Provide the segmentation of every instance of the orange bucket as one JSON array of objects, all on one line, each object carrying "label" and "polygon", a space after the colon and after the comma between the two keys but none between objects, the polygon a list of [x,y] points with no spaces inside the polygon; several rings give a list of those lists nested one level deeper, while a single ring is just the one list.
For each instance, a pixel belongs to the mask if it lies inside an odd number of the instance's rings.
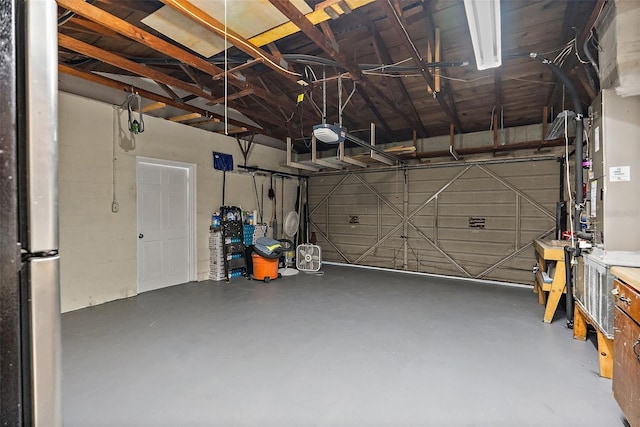
[{"label": "orange bucket", "polygon": [[272,259],[265,258],[255,253],[252,253],[253,274],[253,278],[257,280],[263,280],[264,282],[268,282],[273,279],[278,279],[278,258]]}]

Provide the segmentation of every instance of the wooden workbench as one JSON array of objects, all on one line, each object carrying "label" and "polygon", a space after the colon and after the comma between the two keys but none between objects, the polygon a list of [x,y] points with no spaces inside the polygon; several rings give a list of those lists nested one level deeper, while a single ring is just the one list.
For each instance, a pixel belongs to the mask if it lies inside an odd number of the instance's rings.
[{"label": "wooden workbench", "polygon": [[631,426],[640,426],[640,406],[638,402],[640,395],[640,268],[618,267],[611,267],[611,273],[618,278],[614,282],[613,294],[615,299],[614,316],[613,371],[613,394],[628,421]]},{"label": "wooden workbench", "polygon": [[[564,241],[535,239],[534,243],[539,269],[536,273],[534,285],[534,292],[538,293],[538,300],[540,304],[545,304],[545,311],[543,319],[544,323],[551,323],[561,297],[563,293],[566,293],[566,277],[564,255],[564,249],[570,242]],[[544,282],[543,273],[549,271],[552,265],[555,265],[551,283]],[[548,292],[548,298],[545,293]]]}]

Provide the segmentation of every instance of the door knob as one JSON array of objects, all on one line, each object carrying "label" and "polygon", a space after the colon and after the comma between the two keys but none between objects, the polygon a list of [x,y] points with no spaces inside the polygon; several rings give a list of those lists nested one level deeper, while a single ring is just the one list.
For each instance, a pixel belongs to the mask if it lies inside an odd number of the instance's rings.
[{"label": "door knob", "polygon": [[143,234],[139,234],[138,238],[141,239],[145,236]]}]

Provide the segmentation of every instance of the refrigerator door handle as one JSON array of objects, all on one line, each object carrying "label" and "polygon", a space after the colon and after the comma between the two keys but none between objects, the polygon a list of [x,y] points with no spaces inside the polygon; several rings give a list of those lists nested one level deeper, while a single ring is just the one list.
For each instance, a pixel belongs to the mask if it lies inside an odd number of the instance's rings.
[{"label": "refrigerator door handle", "polygon": [[28,240],[22,243],[28,245],[27,250],[33,254],[58,249],[58,154],[57,131],[58,86],[57,73],[58,66],[57,25],[57,5],[55,0],[24,0],[27,24],[25,67],[26,98],[27,178]]},{"label": "refrigerator door handle", "polygon": [[32,353],[31,357],[33,426],[51,426],[58,427],[62,426],[61,356],[61,331],[59,277],[59,256],[44,258],[34,258],[28,263],[31,304],[30,310],[31,344]]}]

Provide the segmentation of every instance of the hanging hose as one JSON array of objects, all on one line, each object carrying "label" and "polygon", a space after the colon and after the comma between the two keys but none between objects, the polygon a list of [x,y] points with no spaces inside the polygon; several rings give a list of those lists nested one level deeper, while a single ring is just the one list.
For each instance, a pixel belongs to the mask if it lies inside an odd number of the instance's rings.
[{"label": "hanging hose", "polygon": [[[127,97],[128,117],[128,128],[132,133],[137,134],[144,132],[144,123],[142,109],[142,103],[141,96],[137,93],[132,93]],[[135,120],[135,116],[134,111],[132,107],[132,102],[135,98],[137,100],[138,112],[138,120]]]}]

